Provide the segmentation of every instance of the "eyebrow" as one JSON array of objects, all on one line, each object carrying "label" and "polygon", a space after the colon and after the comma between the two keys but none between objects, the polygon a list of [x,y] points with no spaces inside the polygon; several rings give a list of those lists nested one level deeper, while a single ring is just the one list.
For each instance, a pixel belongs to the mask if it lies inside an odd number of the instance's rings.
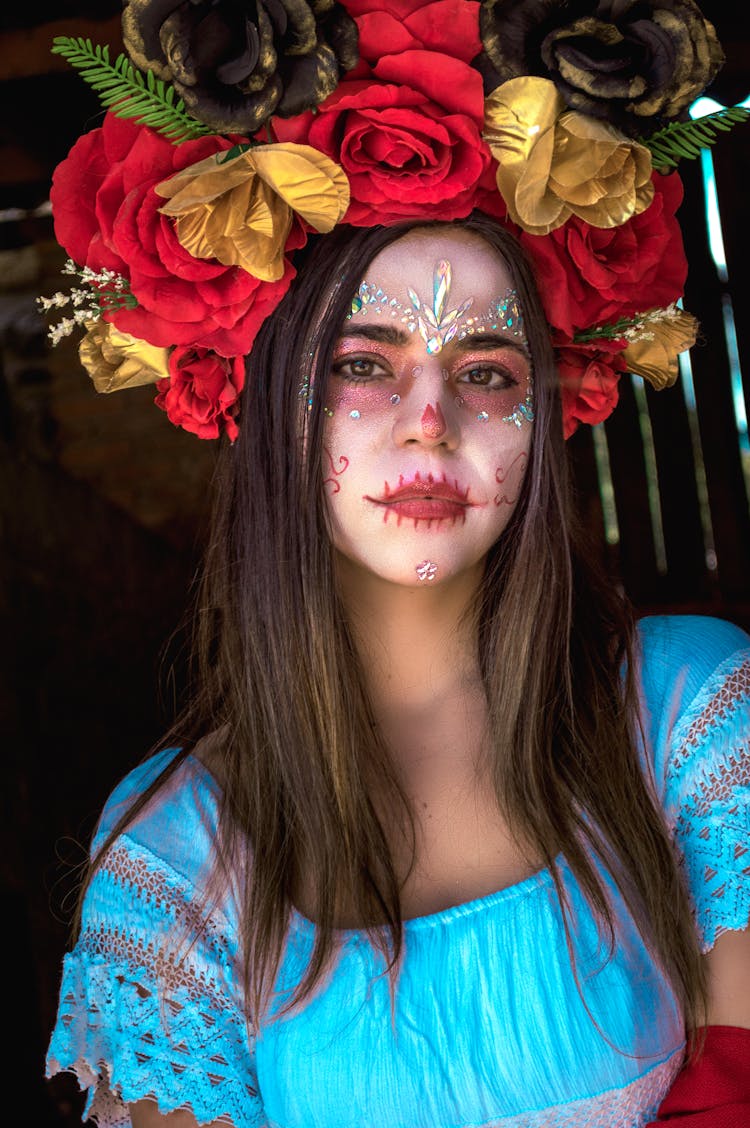
[{"label": "eyebrow", "polygon": [[[504,334],[490,333],[473,333],[448,343],[456,349],[466,351],[488,351],[506,348],[511,348],[528,358],[528,349],[526,343],[517,341]],[[342,331],[341,338],[368,340],[398,346],[408,345],[412,335],[394,326],[386,325],[366,324]]]},{"label": "eyebrow", "polygon": [[450,343],[457,349],[466,351],[475,350],[493,350],[505,348],[511,348],[520,353],[528,359],[528,347],[524,339],[519,341],[512,338],[505,334],[487,333],[465,334],[467,335]]},{"label": "eyebrow", "polygon": [[371,325],[361,325],[351,329],[345,329],[341,334],[341,338],[356,338],[374,341],[399,346],[407,344],[411,338],[411,334],[394,326],[373,324]]}]

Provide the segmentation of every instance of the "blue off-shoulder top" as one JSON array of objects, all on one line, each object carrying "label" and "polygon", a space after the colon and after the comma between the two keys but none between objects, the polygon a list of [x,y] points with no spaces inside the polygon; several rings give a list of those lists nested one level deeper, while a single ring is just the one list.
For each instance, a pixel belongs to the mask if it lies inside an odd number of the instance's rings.
[{"label": "blue off-shoulder top", "polygon": [[[601,1128],[642,1128],[652,1117],[683,1062],[685,1037],[680,1008],[662,970],[644,944],[611,878],[601,870],[618,919],[616,951],[608,954],[594,917],[563,856],[557,862],[569,903],[575,975],[551,872],[546,870],[486,897],[405,922],[405,948],[393,1000],[381,958],[364,931],[341,930],[335,964],[309,1002],[285,1017],[273,1013],[255,1030],[246,1021],[240,987],[237,909],[229,892],[219,906],[207,907],[204,895],[211,866],[219,796],[215,782],[198,760],[190,756],[159,795],[115,843],[88,889],[79,940],[64,961],[58,1016],[47,1055],[47,1075],[72,1070],[88,1093],[85,1115],[104,1128],[129,1125],[128,1103],[151,1097],[162,1112],[189,1108],[200,1125],[216,1121],[239,1128]],[[748,928],[750,910],[750,637],[726,621],[697,616],[653,616],[640,621],[639,677],[645,744],[642,757],[688,882],[702,948],[708,951],[723,932]],[[293,911],[277,985],[279,1001],[299,981],[311,952],[315,925]],[[125,807],[175,753],[168,749],[139,766],[118,785],[103,813],[93,845],[100,843]]]}]

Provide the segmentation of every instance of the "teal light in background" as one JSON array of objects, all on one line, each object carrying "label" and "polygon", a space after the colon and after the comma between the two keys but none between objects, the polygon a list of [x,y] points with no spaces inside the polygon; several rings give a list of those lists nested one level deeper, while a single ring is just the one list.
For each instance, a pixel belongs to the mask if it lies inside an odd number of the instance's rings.
[{"label": "teal light in background", "polygon": [[[750,505],[750,436],[748,432],[748,420],[731,295],[727,289],[722,294],[722,311],[727,352],[729,360],[732,397],[747,498]],[[701,159],[709,248],[720,282],[728,286],[729,282],[724,241],[716,185],[714,164],[711,149],[704,149],[701,153]],[[694,119],[722,110],[722,104],[710,98],[702,97],[690,107],[690,116]],[[680,357],[686,401],[689,394],[694,398],[692,387],[692,374],[687,382],[685,373],[689,366],[683,364]],[[740,105],[750,109],[750,95]]]}]

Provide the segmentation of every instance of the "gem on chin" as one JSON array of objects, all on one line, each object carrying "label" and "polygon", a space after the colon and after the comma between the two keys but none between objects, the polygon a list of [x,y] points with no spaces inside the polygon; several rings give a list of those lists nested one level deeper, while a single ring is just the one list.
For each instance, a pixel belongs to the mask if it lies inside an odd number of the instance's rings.
[{"label": "gem on chin", "polygon": [[428,560],[424,560],[421,564],[417,565],[415,571],[420,582],[430,582],[434,580],[437,574],[438,565]]}]

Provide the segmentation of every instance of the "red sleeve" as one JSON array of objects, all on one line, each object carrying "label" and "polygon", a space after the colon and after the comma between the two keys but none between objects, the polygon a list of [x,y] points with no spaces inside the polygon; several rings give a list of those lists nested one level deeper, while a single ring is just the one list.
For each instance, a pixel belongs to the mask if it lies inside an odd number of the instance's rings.
[{"label": "red sleeve", "polygon": [[682,1128],[750,1128],[750,1029],[731,1026],[712,1025],[705,1028],[705,1042],[703,1051],[696,1061],[686,1063],[659,1107],[656,1119],[645,1127],[652,1128],[673,1124]]}]

